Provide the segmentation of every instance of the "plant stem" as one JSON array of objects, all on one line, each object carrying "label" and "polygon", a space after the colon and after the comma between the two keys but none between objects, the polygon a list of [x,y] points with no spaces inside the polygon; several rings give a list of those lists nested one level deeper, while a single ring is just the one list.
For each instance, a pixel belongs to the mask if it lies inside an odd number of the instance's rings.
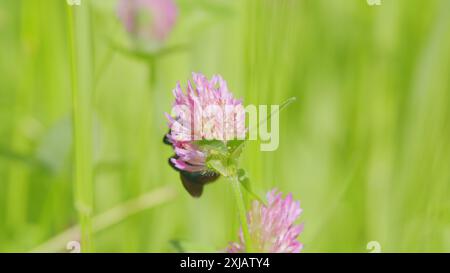
[{"label": "plant stem", "polygon": [[149,78],[150,92],[155,92],[157,78],[156,75],[157,71],[156,69],[157,65],[156,64],[157,60],[154,58],[150,59],[149,58],[148,64],[149,74]]},{"label": "plant stem", "polygon": [[252,247],[252,241],[249,232],[248,222],[247,221],[245,205],[241,189],[240,188],[240,183],[236,174],[230,177],[230,179],[232,184],[233,190],[239,213],[240,221],[242,226],[242,230],[246,248],[246,252],[252,252],[253,248]]},{"label": "plant stem", "polygon": [[92,220],[93,204],[92,173],[92,112],[91,108],[92,98],[92,65],[89,9],[89,5],[73,6],[68,6],[67,10],[68,18],[68,25],[71,71],[71,80],[73,111],[74,162],[75,166],[74,177],[74,193],[75,207],[78,213],[81,231],[81,250],[84,252],[92,252]]}]

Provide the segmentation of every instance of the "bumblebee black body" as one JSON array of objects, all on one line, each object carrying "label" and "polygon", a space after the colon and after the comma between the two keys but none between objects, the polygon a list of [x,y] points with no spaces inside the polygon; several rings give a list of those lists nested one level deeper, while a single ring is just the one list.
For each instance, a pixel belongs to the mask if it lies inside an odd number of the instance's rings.
[{"label": "bumblebee black body", "polygon": [[[175,170],[180,173],[180,179],[184,187],[189,194],[193,197],[197,198],[201,196],[203,192],[204,185],[214,182],[221,176],[214,172],[189,172],[182,170],[178,169],[173,163],[170,159],[176,159],[178,158],[175,154],[173,157],[169,158],[168,162],[171,167]],[[163,139],[163,143],[168,145],[172,145],[166,134]],[[170,135],[170,130],[169,133]]]},{"label": "bumblebee black body", "polygon": [[199,173],[191,173],[184,171],[180,171],[180,178],[184,187],[192,197],[200,197],[202,194],[204,185],[214,182],[218,179],[220,175],[215,173],[205,173],[207,174]]}]

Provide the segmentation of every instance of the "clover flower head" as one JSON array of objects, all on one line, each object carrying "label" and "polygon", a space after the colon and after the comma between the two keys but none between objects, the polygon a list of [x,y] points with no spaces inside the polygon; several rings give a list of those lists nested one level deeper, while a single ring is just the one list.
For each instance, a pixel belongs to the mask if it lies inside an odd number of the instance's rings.
[{"label": "clover flower head", "polygon": [[[302,249],[303,245],[297,239],[303,229],[303,225],[297,225],[294,223],[300,215],[302,211],[300,207],[300,202],[292,199],[292,194],[288,194],[284,199],[281,193],[276,190],[273,190],[267,193],[267,206],[258,201],[254,201],[250,210],[247,215],[250,235],[255,252],[272,253],[299,253]],[[229,253],[237,253],[246,252],[246,247],[243,236],[242,229],[239,235],[239,242],[230,243],[226,251]]]},{"label": "clover flower head", "polygon": [[139,40],[142,40],[148,42],[150,41],[163,42],[174,27],[178,14],[177,7],[173,0],[119,0],[118,9],[118,15],[126,29],[131,35]]},{"label": "clover flower head", "polygon": [[210,81],[203,74],[193,73],[192,82],[190,80],[184,93],[179,83],[173,91],[175,97],[175,101],[172,110],[172,115],[166,114],[168,121],[170,130],[166,137],[166,143],[172,145],[176,155],[169,160],[175,169],[193,173],[206,173],[210,171],[206,165],[206,161],[211,154],[206,150],[201,148],[198,144],[199,141],[206,140],[220,141],[224,143],[234,139],[241,139],[245,138],[245,112],[241,101],[236,99],[228,89],[226,81],[219,75],[213,76]]}]

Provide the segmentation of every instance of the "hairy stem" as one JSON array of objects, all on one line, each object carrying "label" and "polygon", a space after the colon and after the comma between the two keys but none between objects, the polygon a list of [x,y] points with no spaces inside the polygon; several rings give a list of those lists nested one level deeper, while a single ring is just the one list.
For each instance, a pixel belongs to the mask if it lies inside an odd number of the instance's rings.
[{"label": "hairy stem", "polygon": [[240,220],[242,228],[243,235],[246,247],[246,252],[252,252],[253,248],[252,247],[252,241],[249,233],[249,229],[246,215],[246,211],[245,204],[240,186],[240,183],[237,176],[235,175],[234,175],[229,178],[231,179],[233,190],[239,213]]}]

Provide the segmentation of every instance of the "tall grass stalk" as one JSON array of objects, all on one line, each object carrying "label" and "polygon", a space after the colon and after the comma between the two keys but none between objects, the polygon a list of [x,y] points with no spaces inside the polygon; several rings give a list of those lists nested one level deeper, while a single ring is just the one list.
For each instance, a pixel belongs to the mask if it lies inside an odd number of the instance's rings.
[{"label": "tall grass stalk", "polygon": [[92,97],[92,54],[90,30],[89,5],[86,4],[81,6],[68,6],[67,10],[68,16],[68,25],[71,71],[72,102],[73,106],[72,113],[73,117],[74,161],[75,165],[74,178],[75,206],[78,212],[81,231],[81,249],[84,253],[93,251],[92,240],[92,220],[91,220],[93,209],[92,144],[92,111],[91,107]]}]

